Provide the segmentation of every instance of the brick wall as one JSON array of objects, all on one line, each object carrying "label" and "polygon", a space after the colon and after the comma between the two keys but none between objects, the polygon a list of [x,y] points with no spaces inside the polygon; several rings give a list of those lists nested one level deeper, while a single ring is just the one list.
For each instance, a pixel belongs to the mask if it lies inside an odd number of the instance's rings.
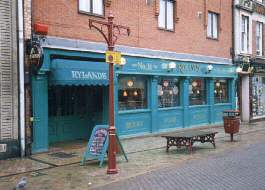
[{"label": "brick wall", "polygon": [[[151,2],[148,6],[145,0],[113,0],[110,7],[105,7],[105,14],[106,16],[111,8],[115,17],[115,23],[125,25],[131,27],[131,34],[129,38],[125,37],[119,38],[119,44],[152,49],[173,51],[180,53],[185,53],[198,54],[228,58],[231,58],[230,53],[230,49],[232,45],[232,0],[187,0],[183,1],[179,0],[176,1],[176,14],[179,20],[175,22],[175,31],[171,32],[158,29],[157,17],[155,13],[158,13],[157,0],[149,1]],[[94,41],[103,41],[102,37],[96,32],[88,28],[88,19],[92,18],[100,20],[104,20],[104,18],[94,17],[78,13],[78,0],[33,0],[33,22],[39,22],[49,25],[49,35],[54,36]],[[220,14],[220,31],[218,40],[206,39],[207,11],[209,10]]]},{"label": "brick wall", "polygon": [[24,0],[24,35],[25,39],[30,39],[31,37],[31,0]]}]

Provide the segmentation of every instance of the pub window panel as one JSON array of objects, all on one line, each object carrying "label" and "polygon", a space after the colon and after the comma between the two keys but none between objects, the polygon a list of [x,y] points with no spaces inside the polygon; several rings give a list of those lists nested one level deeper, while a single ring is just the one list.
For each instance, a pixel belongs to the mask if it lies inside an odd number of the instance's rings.
[{"label": "pub window panel", "polygon": [[158,81],[157,91],[158,99],[158,107],[160,108],[171,107],[175,107],[180,105],[179,100],[180,96],[179,95],[180,91],[179,84],[179,79],[175,78],[170,78],[172,79],[166,78],[159,78]]},{"label": "pub window panel", "polygon": [[214,83],[214,91],[215,103],[227,103],[228,101],[228,81],[226,80],[215,80]]},{"label": "pub window panel", "polygon": [[171,0],[160,0],[159,12],[158,23],[158,27],[161,28],[168,30],[173,30],[174,28],[174,2]]},{"label": "pub window panel", "polygon": [[189,99],[190,105],[205,105],[206,103],[206,89],[205,80],[203,79],[192,79],[190,80],[189,89]]},{"label": "pub window panel", "polygon": [[137,76],[121,76],[120,78],[119,76],[118,86],[119,84],[118,96],[119,106],[119,110],[126,110],[143,109],[147,108],[147,80],[145,77]]},{"label": "pub window panel", "polygon": [[103,15],[104,9],[104,5],[103,0],[79,0],[79,10],[82,12],[98,15]]}]

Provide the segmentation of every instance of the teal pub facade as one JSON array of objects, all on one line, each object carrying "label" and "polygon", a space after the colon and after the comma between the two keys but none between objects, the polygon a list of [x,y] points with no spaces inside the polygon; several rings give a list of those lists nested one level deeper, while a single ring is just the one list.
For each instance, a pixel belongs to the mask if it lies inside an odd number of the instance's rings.
[{"label": "teal pub facade", "polygon": [[[222,111],[234,109],[236,104],[235,89],[237,75],[235,71],[235,66],[228,62],[218,63],[210,60],[176,59],[169,54],[165,56],[155,56],[151,55],[145,56],[127,51],[123,47],[119,49],[127,63],[122,66],[115,66],[114,84],[115,100],[115,126],[120,137],[139,136],[146,134],[164,132],[184,128],[209,125],[216,125],[222,123]],[[86,51],[48,46],[43,46],[43,53],[44,57],[41,69],[31,76],[33,109],[33,140],[32,153],[47,151],[50,144],[80,139],[88,139],[94,126],[108,123],[108,66],[105,62],[104,47],[100,47],[102,51]]]}]

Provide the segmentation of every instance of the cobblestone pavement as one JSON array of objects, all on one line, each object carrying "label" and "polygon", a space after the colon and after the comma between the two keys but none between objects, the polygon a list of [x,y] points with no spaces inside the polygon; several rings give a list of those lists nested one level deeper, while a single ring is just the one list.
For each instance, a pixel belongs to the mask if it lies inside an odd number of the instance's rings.
[{"label": "cobblestone pavement", "polygon": [[169,189],[176,190],[240,190],[265,190],[265,139],[263,141],[253,145],[248,146],[243,149],[230,152],[198,161],[189,161],[182,165],[166,168],[152,172],[119,182],[110,184],[106,186],[96,189],[99,190],[120,190],[124,189],[129,190],[160,190]]},{"label": "cobblestone pavement", "polygon": [[[235,142],[230,142],[230,137],[224,133],[223,128],[219,127],[210,128],[209,130],[219,131],[216,141],[217,148],[215,150],[211,144],[194,144],[193,153],[189,155],[189,151],[185,148],[177,150],[173,146],[167,154],[165,148],[166,143],[165,139],[158,136],[152,136],[139,138],[127,139],[122,140],[125,149],[128,154],[129,162],[126,162],[123,157],[117,157],[117,165],[120,173],[113,175],[106,175],[107,168],[106,164],[101,168],[98,167],[98,162],[90,162],[83,166],[79,165],[79,160],[75,157],[69,159],[50,159],[49,153],[38,155],[34,161],[32,158],[22,159],[13,159],[0,162],[0,190],[11,190],[22,176],[28,177],[28,181],[27,190],[83,190],[99,188],[105,185],[133,178],[148,173],[158,171],[163,168],[180,167],[184,164],[192,161],[199,162],[209,158],[218,158],[219,156],[223,158],[226,153],[242,150],[253,144],[257,144],[264,141],[265,137],[265,122],[260,122],[253,124],[242,124],[239,134],[235,136]],[[77,149],[65,149],[65,152],[69,152],[78,155],[79,148],[83,145],[78,145]],[[193,174],[186,174],[183,169],[184,174],[192,177]],[[149,184],[148,180],[145,184]],[[249,166],[252,166],[251,161]]]}]

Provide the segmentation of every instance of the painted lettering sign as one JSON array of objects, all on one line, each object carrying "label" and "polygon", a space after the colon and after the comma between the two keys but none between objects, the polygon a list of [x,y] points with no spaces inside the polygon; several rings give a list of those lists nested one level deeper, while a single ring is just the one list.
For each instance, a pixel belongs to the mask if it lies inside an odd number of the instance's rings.
[{"label": "painted lettering sign", "polygon": [[[134,64],[132,64],[132,68],[133,67],[137,69],[143,71],[159,71],[160,69],[164,70],[168,70],[168,63],[162,63],[159,67],[157,64],[153,63],[150,63],[138,62]],[[191,72],[199,72],[200,70],[200,65],[198,64],[191,64],[185,63],[187,64],[176,64],[176,66],[175,70],[180,73]]]},{"label": "painted lettering sign", "polygon": [[72,77],[74,79],[82,79],[97,80],[108,80],[107,73],[103,72],[99,72],[85,71],[71,71]]},{"label": "painted lettering sign", "polygon": [[150,63],[136,62],[138,63],[132,64],[132,67],[136,68],[143,71],[152,71],[158,69],[158,66],[154,64]]}]

